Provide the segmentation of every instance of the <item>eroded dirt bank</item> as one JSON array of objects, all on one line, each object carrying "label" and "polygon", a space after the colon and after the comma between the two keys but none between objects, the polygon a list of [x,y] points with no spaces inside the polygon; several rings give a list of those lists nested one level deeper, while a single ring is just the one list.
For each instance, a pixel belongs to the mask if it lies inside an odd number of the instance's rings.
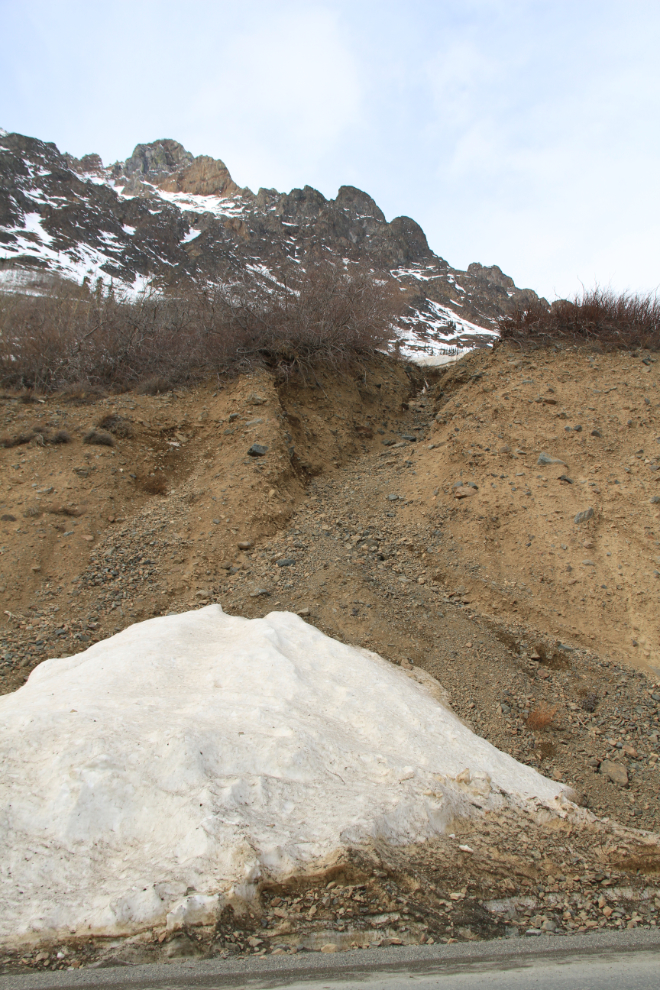
[{"label": "eroded dirt bank", "polygon": [[[479,734],[550,776],[570,782],[588,811],[635,828],[660,829],[658,575],[660,546],[658,368],[654,355],[587,355],[543,352],[525,358],[503,347],[468,357],[436,378],[381,358],[357,376],[320,376],[318,383],[277,385],[267,373],[160,396],[57,396],[31,403],[4,396],[2,433],[10,445],[1,451],[2,691],[14,691],[42,658],[71,654],[139,619],[218,600],[227,611],[252,617],[280,608],[299,612],[328,634],[374,650],[394,662],[421,667],[438,678],[450,693],[452,706]],[[267,920],[292,925],[286,945],[295,944],[303,913],[315,932],[341,931],[348,911],[369,916],[363,927],[386,938],[479,937],[497,932],[459,908],[503,896],[530,895],[535,904],[507,906],[504,913],[525,925],[537,916],[570,929],[601,924],[652,923],[658,864],[654,856],[638,858],[592,828],[560,842],[537,825],[506,822],[514,858],[494,880],[474,857],[447,842],[394,863],[391,852],[309,882],[310,889],[263,892]],[[261,914],[233,928],[225,923],[215,949],[264,951]],[[646,913],[634,914],[630,897],[608,898],[622,884],[645,890]],[[474,850],[488,833],[457,825],[456,837]],[[165,951],[175,935],[150,934],[141,941]],[[203,951],[189,932],[180,951]],[[637,848],[638,833],[624,833],[623,846]],[[38,965],[69,965],[54,954]]]}]

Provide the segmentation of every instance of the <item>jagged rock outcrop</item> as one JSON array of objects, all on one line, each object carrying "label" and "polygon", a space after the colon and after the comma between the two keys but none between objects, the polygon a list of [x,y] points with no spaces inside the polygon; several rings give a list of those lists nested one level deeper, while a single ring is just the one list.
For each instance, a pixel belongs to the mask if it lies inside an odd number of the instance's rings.
[{"label": "jagged rock outcrop", "polygon": [[536,297],[532,290],[520,290],[497,266],[469,265],[467,272],[456,270],[432,251],[420,226],[411,217],[398,217],[389,222],[371,197],[353,186],[342,186],[333,200],[308,185],[285,194],[273,189],[240,189],[223,162],[207,156],[195,157],[172,138],[138,145],[127,160],[105,168],[98,154],[87,154],[81,160],[59,152],[54,144],[16,134],[0,135],[0,279],[5,283],[57,274],[74,279],[120,283],[133,291],[146,287],[165,289],[187,283],[206,283],[242,277],[265,277],[288,263],[332,257],[365,264],[400,281],[409,308],[399,324],[409,349],[432,351],[444,346],[484,342],[494,337],[497,317]]}]

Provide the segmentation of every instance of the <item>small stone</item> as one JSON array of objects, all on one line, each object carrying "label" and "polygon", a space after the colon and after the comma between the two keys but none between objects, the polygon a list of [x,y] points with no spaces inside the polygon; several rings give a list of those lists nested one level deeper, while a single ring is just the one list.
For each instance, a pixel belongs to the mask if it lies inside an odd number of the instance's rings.
[{"label": "small stone", "polygon": [[252,548],[253,544],[251,541],[239,541],[237,545],[240,550],[247,550],[251,548]]},{"label": "small stone", "polygon": [[260,588],[250,593],[250,597],[255,598],[261,596],[270,596],[270,591],[264,588]]},{"label": "small stone", "polygon": [[327,943],[322,946],[320,951],[323,953],[333,953],[339,951],[338,945],[334,943]]},{"label": "small stone", "polygon": [[254,457],[261,457],[265,455],[269,447],[256,443],[249,448],[247,452],[249,456]]},{"label": "small stone", "polygon": [[[657,496],[653,496],[650,500],[651,504],[660,504],[660,496],[655,495]],[[2,517],[3,519],[6,517]]]},{"label": "small stone", "polygon": [[415,435],[409,434],[402,434],[402,439],[411,442],[416,442],[417,438]]},{"label": "small stone", "polygon": [[541,453],[538,458],[537,463],[539,465],[566,464],[563,460],[556,458],[551,457],[545,453]]},{"label": "small stone", "polygon": [[394,501],[398,500],[399,496],[395,494],[391,494],[387,495],[387,500],[390,501]]},{"label": "small stone", "polygon": [[581,512],[577,513],[574,519],[574,524],[579,524],[593,518],[594,514],[594,510],[593,507],[589,507],[589,508]]},{"label": "small stone", "polygon": [[591,431],[591,436],[596,437],[602,437],[602,434],[600,430],[596,429],[592,430],[594,431]]},{"label": "small stone", "polygon": [[16,517],[14,515],[7,513],[0,515],[0,521],[7,522],[14,522],[16,521]]},{"label": "small stone", "polygon": [[629,780],[627,770],[623,764],[615,761],[607,760],[603,760],[600,766],[599,771],[602,775],[606,776],[610,781],[622,787],[628,787]]},{"label": "small stone", "polygon": [[277,561],[277,567],[287,567],[292,565],[296,562],[294,558],[284,558]]},{"label": "small stone", "polygon": [[252,393],[247,401],[253,405],[261,406],[266,403],[267,400],[256,393]]},{"label": "small stone", "polygon": [[31,571],[35,573],[39,573],[41,570],[41,566],[39,565],[32,565],[31,567]]},{"label": "small stone", "polygon": [[310,609],[309,607],[305,607],[299,610],[298,610],[297,614],[302,617],[311,615],[310,614]]},{"label": "small stone", "polygon": [[462,485],[462,486],[454,491],[454,497],[457,499],[461,499],[468,498],[477,494],[477,488],[466,485]]}]

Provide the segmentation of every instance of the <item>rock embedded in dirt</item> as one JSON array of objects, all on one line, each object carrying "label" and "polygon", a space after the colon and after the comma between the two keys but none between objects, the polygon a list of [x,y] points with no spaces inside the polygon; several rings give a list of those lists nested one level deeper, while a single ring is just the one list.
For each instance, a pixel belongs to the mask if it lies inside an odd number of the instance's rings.
[{"label": "rock embedded in dirt", "polygon": [[629,780],[628,773],[625,766],[621,762],[606,760],[601,761],[599,772],[620,787],[627,788],[629,784]]},{"label": "rock embedded in dirt", "polygon": [[594,511],[593,507],[589,507],[589,508],[578,513],[576,515],[574,519],[574,524],[580,524],[593,518],[594,516]]},{"label": "rock embedded in dirt", "polygon": [[261,457],[265,456],[268,451],[268,447],[262,444],[255,443],[249,448],[247,452],[249,456],[254,457]]}]

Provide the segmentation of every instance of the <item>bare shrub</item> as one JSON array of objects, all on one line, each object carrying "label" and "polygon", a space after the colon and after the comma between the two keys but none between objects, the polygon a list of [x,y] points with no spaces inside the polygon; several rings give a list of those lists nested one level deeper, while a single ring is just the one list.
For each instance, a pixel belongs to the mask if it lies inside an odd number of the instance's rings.
[{"label": "bare shrub", "polygon": [[46,438],[46,442],[57,445],[58,444],[66,444],[71,442],[71,438],[69,434],[64,430],[59,430],[54,433],[50,435]]},{"label": "bare shrub", "polygon": [[549,727],[552,723],[557,710],[556,706],[551,708],[542,704],[531,711],[526,721],[527,727],[533,730],[541,730]]},{"label": "bare shrub", "polygon": [[34,432],[25,432],[12,436],[6,436],[0,439],[0,446],[6,448],[11,448],[22,445],[25,445],[31,442],[35,435]]},{"label": "bare shrub", "polygon": [[130,438],[133,434],[133,430],[130,422],[122,417],[115,414],[108,414],[97,423],[97,427],[110,433],[119,438]]},{"label": "bare shrub", "polygon": [[80,404],[95,402],[110,390],[140,389],[153,394],[215,374],[233,374],[265,364],[284,376],[312,374],[315,365],[349,365],[387,345],[393,336],[392,322],[401,308],[401,293],[392,279],[377,279],[372,272],[356,267],[350,270],[327,263],[280,273],[276,277],[250,275],[228,286],[183,289],[176,295],[143,295],[131,301],[60,282],[46,295],[0,294],[0,385],[7,388],[62,392],[62,400]]},{"label": "bare shrub", "polygon": [[597,288],[571,300],[559,300],[549,305],[539,300],[499,320],[501,340],[514,342],[524,348],[558,344],[599,346],[605,349],[626,349],[645,348],[660,351],[660,301],[656,296],[646,295],[617,294]]},{"label": "bare shrub", "polygon": [[113,447],[115,442],[114,438],[110,433],[94,429],[90,429],[85,435],[83,439],[83,443],[91,445],[99,445]]}]

